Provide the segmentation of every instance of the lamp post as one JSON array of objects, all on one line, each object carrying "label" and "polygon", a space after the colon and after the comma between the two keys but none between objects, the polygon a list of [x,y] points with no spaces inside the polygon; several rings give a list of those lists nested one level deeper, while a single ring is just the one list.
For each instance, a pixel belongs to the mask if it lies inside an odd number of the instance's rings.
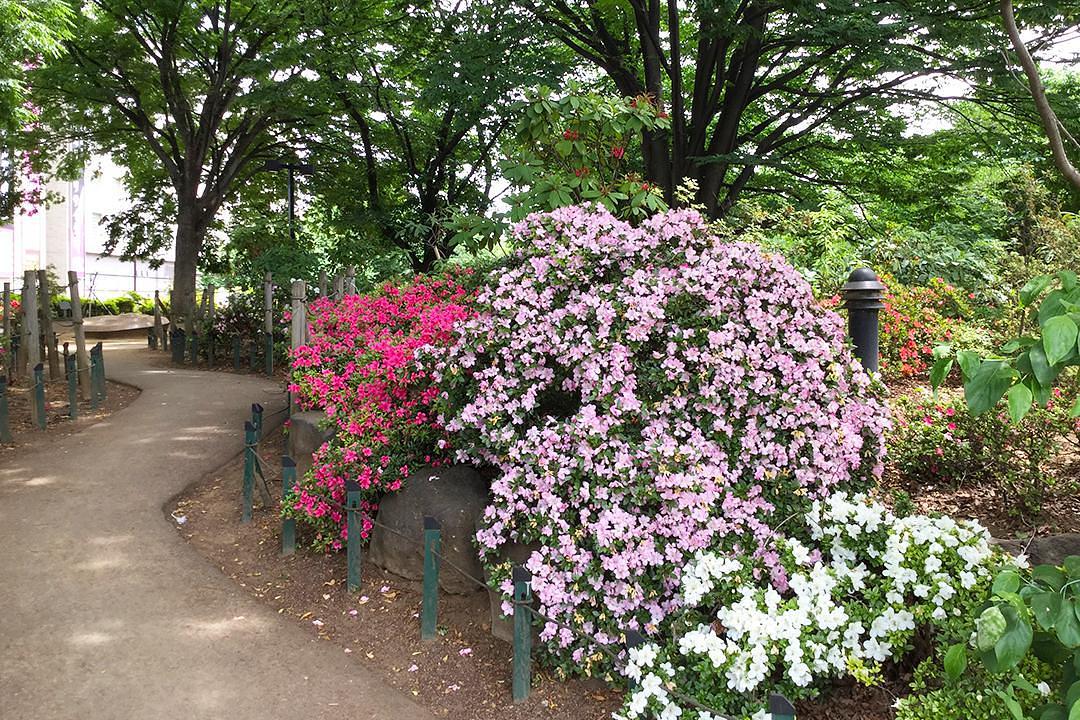
[{"label": "lamp post", "polygon": [[290,242],[295,243],[295,173],[310,175],[314,173],[314,167],[308,163],[289,162],[278,160],[268,160],[263,168],[268,171],[288,170],[287,196],[289,213],[289,232]]}]

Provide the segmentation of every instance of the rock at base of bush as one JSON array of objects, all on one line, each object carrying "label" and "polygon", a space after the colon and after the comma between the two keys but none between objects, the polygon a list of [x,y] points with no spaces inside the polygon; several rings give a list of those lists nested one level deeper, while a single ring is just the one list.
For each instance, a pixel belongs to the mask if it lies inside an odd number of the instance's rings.
[{"label": "rock at base of bush", "polygon": [[[502,595],[489,589],[488,593],[490,606],[491,632],[493,636],[508,643],[513,644],[513,617],[502,614]],[[500,563],[508,560],[515,565],[524,564],[534,552],[541,547],[538,543],[521,544],[517,543],[510,543],[502,548],[499,553]],[[541,624],[533,624],[534,644],[538,639]],[[490,575],[485,566],[484,571],[484,578],[490,589],[491,583]],[[534,596],[533,607],[537,604]]]},{"label": "rock at base of bush", "polygon": [[1025,551],[1032,566],[1043,564],[1056,565],[1061,565],[1065,558],[1072,555],[1080,555],[1080,533],[1066,533],[1035,538],[1029,542],[1025,540],[994,540],[998,545],[1011,554],[1017,555]]},{"label": "rock at base of bush", "polygon": [[[476,524],[489,501],[490,482],[471,466],[457,465],[437,469],[423,468],[410,474],[399,491],[389,495],[380,503],[376,519],[389,530],[376,526],[372,531],[369,558],[373,564],[410,580],[423,580],[423,518],[430,515],[441,523],[441,555],[477,579],[483,574],[474,542]],[[440,566],[439,587],[448,593],[465,594],[483,589],[445,562]]]},{"label": "rock at base of bush", "polygon": [[334,437],[336,430],[332,427],[325,429],[321,426],[327,418],[323,411],[306,411],[291,415],[287,444],[287,453],[296,462],[297,478],[303,478],[313,463],[312,456],[324,443]]}]

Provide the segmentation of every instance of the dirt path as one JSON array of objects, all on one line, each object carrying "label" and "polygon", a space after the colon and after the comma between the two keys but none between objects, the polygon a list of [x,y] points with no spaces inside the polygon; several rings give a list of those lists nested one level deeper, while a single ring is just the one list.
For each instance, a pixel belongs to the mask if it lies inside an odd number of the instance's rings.
[{"label": "dirt path", "polygon": [[141,387],[143,392],[129,407],[85,431],[57,439],[50,446],[4,455],[0,467],[0,714],[5,720],[206,718],[216,720],[323,718],[427,720],[431,715],[351,660],[317,641],[248,596],[188,547],[161,510],[185,486],[224,463],[241,449],[240,427],[252,402],[262,402],[271,413],[285,402],[275,383],[254,377],[163,368],[148,355],[143,341],[107,345],[109,377]]}]

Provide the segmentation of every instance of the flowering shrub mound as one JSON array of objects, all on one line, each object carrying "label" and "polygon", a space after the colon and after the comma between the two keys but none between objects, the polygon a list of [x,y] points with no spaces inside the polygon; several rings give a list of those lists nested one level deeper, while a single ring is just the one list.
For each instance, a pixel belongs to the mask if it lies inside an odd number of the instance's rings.
[{"label": "flowering shrub mound", "polygon": [[291,513],[316,526],[318,545],[340,548],[345,537],[344,515],[320,496],[345,503],[345,478],[356,479],[362,488],[363,537],[367,537],[380,496],[399,489],[415,461],[436,466],[445,460],[450,449],[447,433],[431,414],[431,404],[438,392],[414,360],[416,348],[449,343],[454,323],[468,317],[468,291],[453,278],[419,278],[405,287],[386,285],[376,294],[347,296],[338,303],[322,298],[311,305],[311,340],[294,351],[292,392],[297,393],[301,407],[323,409],[338,429],[336,436],[317,451],[311,474],[301,481],[293,497]]},{"label": "flowering shrub mound", "polygon": [[625,673],[638,683],[617,718],[711,718],[707,713],[698,714],[684,698],[719,712],[767,718],[760,700],[770,692],[781,692],[793,699],[812,696],[825,679],[847,676],[869,685],[881,676],[882,662],[905,655],[919,628],[934,628],[938,645],[970,635],[969,615],[984,600],[996,562],[987,530],[976,523],[917,515],[900,518],[864,497],[837,493],[825,501],[815,501],[808,515],[788,530],[810,535],[814,551],[791,536],[777,542],[786,583],[778,588],[753,580],[761,562],[707,552],[698,554],[682,574],[680,597],[688,609],[665,644],[647,644],[631,651]]},{"label": "flowering shrub mound", "polygon": [[[632,227],[600,208],[572,207],[531,217],[515,229],[521,250],[515,262],[478,295],[478,315],[460,324],[456,345],[436,354],[435,373],[446,391],[440,405],[465,459],[501,468],[478,540],[494,577],[508,591],[509,564],[500,562],[500,550],[513,542],[540,544],[527,563],[542,611],[591,635],[600,643],[618,642],[627,627],[652,632],[680,602],[675,592],[680,570],[697,551],[722,546],[760,555],[766,571],[780,572],[771,529],[786,516],[803,514],[811,498],[868,482],[880,474],[887,412],[845,345],[840,318],[818,307],[806,282],[782,258],[763,254],[755,244],[719,242],[694,211],[670,211]],[[594,671],[602,656],[567,630],[548,622],[541,636],[582,670]]]},{"label": "flowering shrub mound", "polygon": [[891,277],[886,276],[881,279],[888,288],[881,317],[880,339],[882,372],[888,377],[924,377],[933,363],[933,348],[943,342],[949,342],[963,349],[984,349],[991,344],[990,336],[965,323],[973,316],[970,301],[974,296],[938,278],[932,278],[927,286],[911,287],[903,285]]}]

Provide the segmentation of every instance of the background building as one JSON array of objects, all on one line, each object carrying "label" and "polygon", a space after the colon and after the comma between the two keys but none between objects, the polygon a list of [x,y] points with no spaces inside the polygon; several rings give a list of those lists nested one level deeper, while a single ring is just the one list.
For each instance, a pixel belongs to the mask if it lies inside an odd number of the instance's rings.
[{"label": "background building", "polygon": [[79,273],[81,291],[84,297],[111,298],[133,291],[150,297],[156,289],[166,295],[173,282],[173,254],[171,248],[162,267],[152,270],[147,262],[125,262],[116,257],[105,254],[106,228],[100,224],[101,218],[128,207],[127,193],[120,181],[121,172],[108,158],[97,158],[85,170],[82,177],[74,181],[57,181],[47,184],[50,195],[60,199],[47,207],[24,207],[11,224],[0,226],[0,282],[11,282],[14,291],[21,289],[24,270],[51,267],[62,280],[70,269]]}]

